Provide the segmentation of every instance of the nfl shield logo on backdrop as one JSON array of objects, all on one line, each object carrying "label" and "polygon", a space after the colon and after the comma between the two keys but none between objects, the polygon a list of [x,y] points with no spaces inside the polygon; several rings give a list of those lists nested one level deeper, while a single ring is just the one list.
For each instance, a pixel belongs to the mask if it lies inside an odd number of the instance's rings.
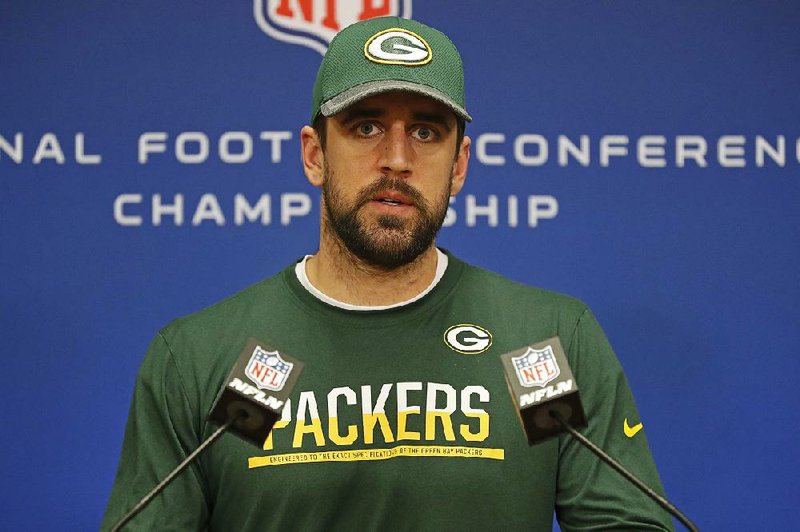
[{"label": "nfl shield logo on backdrop", "polygon": [[286,42],[310,47],[324,54],[331,40],[338,31],[355,22],[383,16],[397,16],[403,18],[411,18],[412,0],[254,0],[254,15],[259,26],[266,34],[275,39]]},{"label": "nfl shield logo on backdrop", "polygon": [[264,389],[272,391],[280,391],[284,386],[292,369],[294,364],[286,361],[281,356],[279,352],[275,351],[267,351],[258,346],[256,346],[245,369],[245,374],[250,380],[254,382],[259,389]]},{"label": "nfl shield logo on backdrop", "polygon": [[518,378],[521,385],[527,387],[544,386],[560,375],[560,369],[556,361],[552,346],[548,345],[541,349],[534,349],[529,347],[523,355],[511,359]]}]

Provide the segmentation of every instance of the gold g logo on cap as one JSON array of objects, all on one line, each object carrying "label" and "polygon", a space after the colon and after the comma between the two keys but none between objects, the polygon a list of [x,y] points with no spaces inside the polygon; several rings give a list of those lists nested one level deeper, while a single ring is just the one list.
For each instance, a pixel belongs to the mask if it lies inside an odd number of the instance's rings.
[{"label": "gold g logo on cap", "polygon": [[364,52],[367,59],[376,63],[385,64],[393,64],[411,66],[417,66],[426,64],[432,60],[432,50],[426,41],[418,35],[408,30],[400,28],[390,28],[374,35],[365,43]]}]

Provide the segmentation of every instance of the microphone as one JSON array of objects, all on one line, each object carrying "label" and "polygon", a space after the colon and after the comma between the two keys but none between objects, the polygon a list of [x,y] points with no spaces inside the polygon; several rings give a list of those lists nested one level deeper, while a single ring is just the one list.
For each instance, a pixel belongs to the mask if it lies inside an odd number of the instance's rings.
[{"label": "microphone", "polygon": [[506,380],[519,417],[530,445],[539,443],[564,432],[563,428],[550,414],[551,410],[558,412],[575,427],[585,427],[587,424],[577,385],[558,337],[546,340],[500,356],[503,366]]},{"label": "microphone", "polygon": [[283,407],[290,396],[304,365],[297,359],[270,347],[254,338],[249,338],[246,345],[232,369],[207,419],[222,425],[235,416],[243,414],[230,428],[233,433],[256,446],[261,447],[275,423],[279,418]]},{"label": "microphone", "polygon": [[279,417],[282,409],[290,395],[304,366],[299,360],[269,347],[263,342],[251,337],[240,354],[214,404],[207,418],[221,426],[147,494],[112,527],[111,532],[117,532],[140,512],[206,449],[228,430],[245,440],[260,448]]},{"label": "microphone", "polygon": [[689,530],[694,532],[698,530],[691,520],[665,499],[576,429],[588,426],[577,385],[558,337],[554,337],[500,356],[505,378],[519,418],[530,446],[567,432],[578,441],[677,519]]}]

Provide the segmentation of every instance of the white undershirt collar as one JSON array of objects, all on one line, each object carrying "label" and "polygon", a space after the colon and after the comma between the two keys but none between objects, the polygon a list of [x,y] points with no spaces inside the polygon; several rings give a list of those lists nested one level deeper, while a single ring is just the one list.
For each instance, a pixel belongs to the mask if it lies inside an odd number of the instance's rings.
[{"label": "white undershirt collar", "polygon": [[295,273],[300,283],[313,295],[320,300],[332,306],[347,310],[362,311],[374,311],[391,309],[404,306],[414,302],[422,298],[433,289],[443,276],[448,264],[448,256],[436,247],[437,255],[437,266],[435,276],[431,283],[421,292],[415,296],[407,300],[397,303],[389,305],[370,306],[366,305],[354,305],[339,301],[326,295],[314,286],[310,281],[306,273],[306,264],[311,255],[306,255],[303,260],[297,263],[295,269]]}]

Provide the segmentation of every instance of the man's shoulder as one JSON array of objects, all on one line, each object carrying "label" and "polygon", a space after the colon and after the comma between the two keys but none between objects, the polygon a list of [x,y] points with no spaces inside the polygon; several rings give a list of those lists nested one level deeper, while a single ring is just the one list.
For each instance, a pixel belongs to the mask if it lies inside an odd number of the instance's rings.
[{"label": "man's shoulder", "polygon": [[451,259],[463,265],[462,283],[473,297],[478,297],[488,302],[492,301],[524,307],[549,308],[565,313],[579,315],[586,311],[588,307],[583,301],[569,295],[516,281],[493,271],[467,263],[451,255]]},{"label": "man's shoulder", "polygon": [[168,341],[176,336],[189,335],[195,335],[201,338],[246,326],[255,319],[263,318],[270,312],[272,307],[279,305],[278,301],[285,292],[284,277],[290,266],[243,289],[203,309],[175,319],[158,332]]}]

